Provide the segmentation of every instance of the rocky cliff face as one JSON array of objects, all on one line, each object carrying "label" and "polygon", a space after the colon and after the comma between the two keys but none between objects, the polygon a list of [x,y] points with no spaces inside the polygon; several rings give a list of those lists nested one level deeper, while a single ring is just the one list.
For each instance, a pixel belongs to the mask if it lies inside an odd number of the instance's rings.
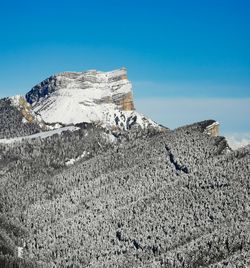
[{"label": "rocky cliff face", "polygon": [[[132,86],[130,82],[127,78],[127,70],[124,68],[109,72],[101,72],[94,70],[83,72],[65,72],[50,77],[34,87],[26,95],[26,100],[32,105],[32,109],[42,117],[45,122],[52,123],[74,124],[84,122],[100,122],[106,125],[117,125],[119,121],[124,121],[124,118],[137,122],[142,121],[139,115],[135,111],[132,92]],[[127,124],[127,122],[123,122],[123,126]]]},{"label": "rocky cliff face", "polygon": [[[95,70],[92,70],[84,72],[66,72],[55,75],[48,78],[32,88],[31,91],[26,94],[26,98],[29,103],[33,105],[38,105],[39,102],[53,93],[63,89],[67,89],[70,93],[71,90],[72,95],[78,93],[80,96],[83,91],[88,99],[92,98],[95,103],[113,103],[123,110],[134,110],[133,98],[131,89],[132,89],[131,83],[127,80],[127,72],[125,68],[124,68],[110,72],[99,72]],[[81,90],[80,94],[78,90]],[[100,95],[96,93],[101,93]]]},{"label": "rocky cliff face", "polygon": [[211,135],[211,136],[215,137],[219,136],[219,123],[217,122],[213,122],[213,123],[207,126],[206,129],[207,134]]}]

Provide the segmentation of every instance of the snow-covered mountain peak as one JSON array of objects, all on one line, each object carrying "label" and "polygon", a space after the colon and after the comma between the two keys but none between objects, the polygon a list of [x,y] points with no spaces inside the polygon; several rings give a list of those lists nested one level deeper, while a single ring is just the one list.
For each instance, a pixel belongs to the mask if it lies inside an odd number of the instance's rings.
[{"label": "snow-covered mountain peak", "polygon": [[34,87],[25,96],[28,103],[30,103],[35,113],[40,114],[44,121],[48,123],[76,124],[83,122],[98,123],[106,127],[117,127],[125,129],[129,128],[134,124],[138,124],[144,127],[151,125],[156,125],[155,123],[136,112],[134,106],[131,83],[127,77],[127,70],[123,68],[109,72],[103,72],[92,70],[81,72],[65,72],[54,75],[43,81]]}]

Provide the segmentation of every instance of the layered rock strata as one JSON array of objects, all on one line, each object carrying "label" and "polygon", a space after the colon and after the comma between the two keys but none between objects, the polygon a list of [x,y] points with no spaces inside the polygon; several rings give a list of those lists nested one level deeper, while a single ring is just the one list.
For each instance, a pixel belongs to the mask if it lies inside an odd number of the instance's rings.
[{"label": "layered rock strata", "polygon": [[116,114],[120,112],[131,112],[135,111],[132,92],[132,86],[130,82],[127,78],[127,72],[125,68],[109,72],[102,72],[94,70],[83,72],[65,72],[50,77],[32,88],[31,91],[26,94],[26,99],[31,105],[33,110],[42,116],[43,120],[48,123],[54,123],[59,122],[65,124],[74,124],[84,122],[103,122],[113,124],[110,121],[114,120]]}]

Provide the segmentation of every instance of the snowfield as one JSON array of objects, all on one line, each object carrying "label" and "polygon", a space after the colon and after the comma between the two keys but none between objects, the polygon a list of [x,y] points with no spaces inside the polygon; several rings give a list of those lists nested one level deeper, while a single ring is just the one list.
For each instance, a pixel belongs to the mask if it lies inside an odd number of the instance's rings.
[{"label": "snowfield", "polygon": [[62,132],[69,131],[75,131],[79,129],[79,127],[73,126],[68,126],[63,128],[55,129],[50,131],[42,132],[26,136],[13,138],[7,139],[0,139],[0,143],[9,144],[17,142],[21,142],[24,140],[31,139],[35,139],[39,138],[44,139],[48,137],[52,136],[56,134],[60,135]]}]

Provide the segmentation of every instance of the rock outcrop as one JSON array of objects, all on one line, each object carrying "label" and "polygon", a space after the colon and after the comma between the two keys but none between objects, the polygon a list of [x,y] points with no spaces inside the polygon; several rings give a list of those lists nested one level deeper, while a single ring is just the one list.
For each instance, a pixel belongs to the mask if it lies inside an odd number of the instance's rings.
[{"label": "rock outcrop", "polygon": [[9,99],[11,100],[11,104],[17,108],[20,112],[23,117],[23,122],[26,123],[32,124],[33,123],[37,123],[42,129],[43,127],[45,128],[44,124],[40,118],[33,113],[31,105],[28,103],[24,97],[17,95]]},{"label": "rock outcrop", "polygon": [[214,137],[220,136],[219,135],[219,122],[215,121],[217,122],[214,122],[206,127],[206,133]]},{"label": "rock outcrop", "polygon": [[[216,120],[208,119],[210,120],[206,120],[199,122],[197,122],[193,124],[186,126],[184,126],[185,128],[193,130],[197,130],[208,135],[213,136],[211,137],[216,137],[220,135],[219,130],[219,126],[220,126],[219,122],[215,121]],[[182,126],[181,128],[183,128]]]},{"label": "rock outcrop", "polygon": [[42,122],[37,119],[39,119],[32,111],[30,105],[26,102],[24,98],[20,96],[14,96],[16,97],[0,99],[0,139],[5,138],[11,138],[29,135],[45,130],[42,127]]}]

